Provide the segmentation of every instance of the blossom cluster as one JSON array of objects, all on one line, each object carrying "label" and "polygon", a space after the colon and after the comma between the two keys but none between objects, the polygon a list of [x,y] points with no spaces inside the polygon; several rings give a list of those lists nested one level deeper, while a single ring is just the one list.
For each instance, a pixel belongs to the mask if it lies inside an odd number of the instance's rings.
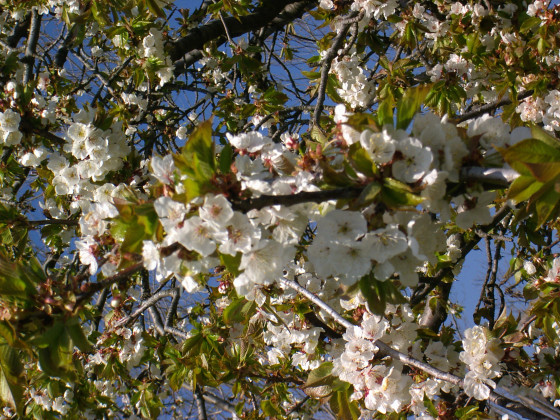
[{"label": "blossom cluster", "polygon": [[13,146],[19,144],[22,138],[22,134],[19,129],[21,119],[20,114],[11,109],[7,109],[6,111],[0,113],[0,141],[3,146]]},{"label": "blossom cluster", "polygon": [[373,80],[369,79],[362,66],[358,55],[352,54],[353,55],[337,58],[333,61],[331,72],[335,74],[340,84],[340,88],[337,89],[337,92],[340,96],[352,109],[361,108],[366,108],[375,97],[375,84]]},{"label": "blossom cluster", "polygon": [[542,123],[545,129],[553,132],[560,131],[560,91],[556,90],[551,90],[544,98],[538,97],[529,97],[517,106],[516,111],[520,114],[520,118],[525,122]]},{"label": "blossom cluster", "polygon": [[489,337],[489,332],[485,327],[479,326],[475,326],[465,331],[463,342],[464,351],[460,353],[459,359],[466,364],[469,370],[465,376],[464,391],[470,396],[480,400],[485,400],[489,397],[491,390],[495,388],[497,384],[491,379],[501,376],[501,371],[500,362],[504,354],[501,344],[501,340]]},{"label": "blossom cluster", "polygon": [[376,316],[372,315],[364,318],[361,326],[355,326],[348,330],[343,337],[346,342],[344,350],[341,355],[333,360],[333,374],[343,380],[352,384],[354,388],[352,399],[364,399],[365,407],[369,410],[385,413],[395,411],[399,411],[402,406],[410,402],[410,396],[407,391],[411,383],[410,377],[402,374],[402,366],[395,364],[388,366],[384,364],[371,364],[377,350],[375,342],[383,337],[389,325],[387,321]]}]

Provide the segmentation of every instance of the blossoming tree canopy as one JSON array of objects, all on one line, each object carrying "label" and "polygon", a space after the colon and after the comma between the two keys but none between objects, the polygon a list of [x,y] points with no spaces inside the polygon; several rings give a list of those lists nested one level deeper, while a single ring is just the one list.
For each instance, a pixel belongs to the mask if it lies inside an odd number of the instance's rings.
[{"label": "blossoming tree canopy", "polygon": [[[231,0],[189,2],[166,0],[0,0],[0,398],[3,418],[306,418],[509,418],[560,419],[560,264],[557,227],[560,214],[560,8],[545,1],[527,1]],[[471,296],[455,296],[459,273]],[[487,266],[473,268],[470,255],[486,257]]]}]

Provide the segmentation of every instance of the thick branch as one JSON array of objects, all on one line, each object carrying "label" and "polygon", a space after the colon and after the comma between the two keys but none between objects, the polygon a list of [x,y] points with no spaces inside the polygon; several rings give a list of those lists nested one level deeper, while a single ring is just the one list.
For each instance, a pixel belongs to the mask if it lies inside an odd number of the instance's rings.
[{"label": "thick branch", "polygon": [[[244,212],[254,209],[258,210],[268,206],[279,205],[290,206],[307,202],[320,203],[331,200],[346,199],[350,199],[358,197],[365,187],[357,187],[339,188],[317,191],[299,193],[286,195],[261,195],[260,197],[249,199],[242,201],[234,201],[231,206],[236,210]],[[461,181],[475,181],[505,187],[518,176],[513,170],[496,168],[466,167],[461,172]]]},{"label": "thick branch", "polygon": [[336,189],[308,192],[301,192],[296,194],[284,195],[261,195],[260,197],[246,200],[233,202],[232,207],[236,210],[246,212],[253,209],[258,210],[268,206],[281,205],[290,206],[309,202],[320,203],[331,200],[355,198],[359,196],[364,188],[338,188]]},{"label": "thick branch", "polygon": [[22,61],[25,65],[24,70],[23,85],[27,85],[31,78],[33,72],[34,58],[35,53],[40,33],[41,16],[35,7],[32,11],[31,21],[31,25],[30,29],[24,57],[23,57]]},{"label": "thick branch", "polygon": [[16,48],[18,44],[20,39],[24,38],[27,34],[30,26],[31,20],[31,13],[28,13],[25,18],[17,22],[12,33],[7,38],[7,46],[12,49]]},{"label": "thick branch", "polygon": [[200,386],[196,386],[195,391],[194,389],[194,394],[196,401],[198,413],[198,420],[207,420],[207,415],[206,408],[202,392]]},{"label": "thick branch", "polygon": [[[135,264],[112,276],[107,278],[102,281],[95,283],[89,283],[87,286],[87,290],[82,294],[77,296],[76,303],[77,306],[81,304],[90,298],[96,293],[114,284],[127,279],[133,274],[139,272],[143,267],[143,263],[141,262]],[[74,280],[79,281],[83,280],[82,276],[79,276]],[[87,273],[86,275],[83,277],[87,277]]]},{"label": "thick branch", "polygon": [[175,64],[175,74],[180,73],[203,56],[201,51],[206,43],[210,41],[216,41],[219,46],[227,41],[225,28],[227,27],[230,37],[234,38],[244,34],[264,28],[266,32],[279,28],[301,16],[308,8],[316,3],[311,0],[269,0],[248,15],[236,17],[230,16],[220,20],[214,20],[207,24],[191,30],[187,35],[172,43],[170,50],[170,57]]},{"label": "thick branch", "polygon": [[467,167],[461,168],[461,179],[465,180],[481,182],[485,184],[500,187],[507,187],[520,175],[512,169],[500,168]]}]

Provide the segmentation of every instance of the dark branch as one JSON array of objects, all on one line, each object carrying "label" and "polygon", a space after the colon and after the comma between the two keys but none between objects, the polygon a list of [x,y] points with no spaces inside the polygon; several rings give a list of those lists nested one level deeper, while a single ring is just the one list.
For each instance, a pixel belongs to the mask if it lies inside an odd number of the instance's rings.
[{"label": "dark branch", "polygon": [[[488,104],[482,106],[474,110],[461,115],[454,119],[454,122],[458,123],[466,121],[470,119],[476,118],[483,115],[487,113],[495,110],[503,106],[511,104],[512,102],[509,98],[505,98],[498,101]],[[517,99],[519,101],[528,97],[532,95],[534,92],[533,90],[529,90],[518,94]]]},{"label": "dark branch", "polygon": [[273,195],[263,195],[257,198],[250,199],[243,201],[234,201],[231,206],[236,210],[246,212],[253,209],[258,210],[270,206],[279,205],[290,206],[309,202],[320,203],[331,200],[357,198],[364,189],[357,187],[350,187],[348,188],[341,188],[310,192],[302,192],[295,194],[271,196]]},{"label": "dark branch", "polygon": [[332,45],[323,59],[321,70],[320,84],[319,84],[317,101],[313,116],[313,125],[319,126],[319,119],[322,112],[328,80],[328,78],[332,62],[338,56],[338,50],[342,47],[348,31],[352,25],[352,23],[347,23],[342,27],[337,35],[334,39]]},{"label": "dark branch", "polygon": [[31,21],[31,27],[30,29],[24,57],[21,59],[25,66],[24,68],[23,85],[27,85],[30,80],[33,73],[34,57],[40,33],[41,16],[35,7],[32,12]]},{"label": "dark branch", "polygon": [[20,40],[21,39],[27,36],[29,29],[31,21],[31,13],[28,13],[23,20],[17,22],[11,35],[7,39],[7,44],[11,49],[16,48]]},{"label": "dark branch", "polygon": [[202,392],[200,386],[197,385],[194,391],[194,394],[196,401],[198,413],[198,420],[207,420],[207,415],[206,408]]},{"label": "dark branch", "polygon": [[[422,277],[419,285],[411,297],[411,305],[415,305],[419,303],[433,290],[438,286],[445,277],[452,276],[452,268],[442,268],[433,277]],[[487,233],[493,229],[511,212],[511,208],[504,206],[496,213],[491,223],[477,229],[478,232]],[[463,259],[476,245],[482,237],[475,232],[475,237],[464,245],[461,250],[461,255],[458,260]]]},{"label": "dark branch", "polygon": [[175,73],[179,74],[202,57],[201,51],[206,43],[210,41],[216,41],[219,46],[227,41],[225,27],[227,27],[230,36],[234,38],[249,32],[265,28],[264,33],[271,33],[298,18],[310,7],[314,6],[315,1],[309,0],[268,0],[261,6],[256,8],[253,13],[245,16],[233,17],[227,17],[222,20],[214,20],[207,24],[193,29],[185,36],[172,43],[169,52],[170,57],[175,65]]}]

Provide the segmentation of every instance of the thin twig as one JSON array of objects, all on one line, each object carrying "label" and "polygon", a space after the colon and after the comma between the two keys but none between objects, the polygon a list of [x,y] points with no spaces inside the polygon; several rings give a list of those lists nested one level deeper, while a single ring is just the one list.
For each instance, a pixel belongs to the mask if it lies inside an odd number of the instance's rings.
[{"label": "thin twig", "polygon": [[[313,116],[313,125],[320,127],[319,121],[320,115],[322,113],[323,107],[330,69],[333,61],[338,56],[338,51],[342,46],[348,31],[354,22],[344,24],[334,39],[332,45],[323,59],[322,64],[320,80],[318,91],[317,103],[316,104]],[[350,18],[354,17],[358,15],[355,11]]]},{"label": "thin twig", "polygon": [[[505,98],[489,104],[484,105],[474,110],[461,115],[454,118],[454,122],[459,123],[481,116],[487,113],[497,109],[503,106],[508,105],[512,103],[511,99]],[[517,95],[517,101],[524,99],[532,95],[535,92],[532,90],[528,90]]]},{"label": "thin twig", "polygon": [[116,328],[125,325],[129,325],[133,323],[141,314],[149,308],[154,305],[160,300],[167,297],[175,297],[178,293],[178,289],[167,289],[169,290],[161,291],[150,296],[150,297],[143,301],[141,305],[131,314],[127,316],[122,318],[113,324]]}]

